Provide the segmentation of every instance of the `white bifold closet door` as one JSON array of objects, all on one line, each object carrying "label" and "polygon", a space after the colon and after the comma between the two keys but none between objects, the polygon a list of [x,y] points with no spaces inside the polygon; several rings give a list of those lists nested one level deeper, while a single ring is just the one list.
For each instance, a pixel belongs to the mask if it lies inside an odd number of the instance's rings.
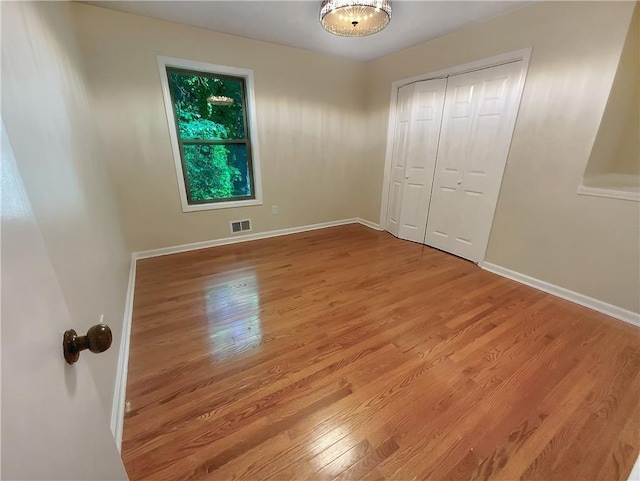
[{"label": "white bifold closet door", "polygon": [[522,65],[521,61],[450,77],[447,86],[441,132],[426,232],[425,243],[473,261],[479,261],[483,259],[488,241],[519,102]]},{"label": "white bifold closet door", "polygon": [[424,243],[430,200],[443,109],[446,79],[435,79],[408,85],[399,89],[394,141],[387,230],[396,236],[408,240]]}]

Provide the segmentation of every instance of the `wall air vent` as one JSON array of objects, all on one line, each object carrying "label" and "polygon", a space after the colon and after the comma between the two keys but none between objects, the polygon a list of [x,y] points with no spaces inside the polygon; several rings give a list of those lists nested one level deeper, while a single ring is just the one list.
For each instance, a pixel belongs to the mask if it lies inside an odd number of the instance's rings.
[{"label": "wall air vent", "polygon": [[248,219],[247,220],[231,221],[230,223],[230,227],[231,233],[236,233],[248,231],[251,231],[251,221],[252,220]]}]

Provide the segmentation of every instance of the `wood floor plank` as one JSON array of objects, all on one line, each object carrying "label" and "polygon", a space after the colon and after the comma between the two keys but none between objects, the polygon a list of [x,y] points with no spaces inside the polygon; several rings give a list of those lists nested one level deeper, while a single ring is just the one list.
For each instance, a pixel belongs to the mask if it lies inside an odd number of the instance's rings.
[{"label": "wood floor plank", "polygon": [[137,269],[122,456],[131,480],[380,480],[438,479],[626,480],[640,449],[640,330],[606,316],[482,270],[471,263],[442,252],[357,225],[334,228],[141,260]]}]

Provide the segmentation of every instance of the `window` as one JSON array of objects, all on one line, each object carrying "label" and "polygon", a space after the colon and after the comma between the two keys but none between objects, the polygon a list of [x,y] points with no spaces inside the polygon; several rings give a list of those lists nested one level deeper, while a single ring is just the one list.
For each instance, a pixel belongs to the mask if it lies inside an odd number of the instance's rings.
[{"label": "window", "polygon": [[259,166],[258,162],[252,80],[252,72],[248,70],[164,57],[158,57],[165,104],[174,156],[183,211],[190,211],[262,204]]}]

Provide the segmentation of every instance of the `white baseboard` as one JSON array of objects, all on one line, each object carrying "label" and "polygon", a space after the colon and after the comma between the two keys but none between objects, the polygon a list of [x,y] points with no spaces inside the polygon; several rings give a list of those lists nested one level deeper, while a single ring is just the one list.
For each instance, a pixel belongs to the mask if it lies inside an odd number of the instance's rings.
[{"label": "white baseboard", "polygon": [[631,324],[640,327],[640,314],[627,310],[567,289],[523,274],[488,262],[480,263],[480,267],[486,270],[556,296],[581,305]]},{"label": "white baseboard", "polygon": [[129,353],[129,346],[131,331],[131,326],[135,286],[136,268],[136,258],[132,254],[127,291],[126,295],[120,346],[118,358],[118,363],[114,393],[112,405],[111,422],[110,421],[111,429],[119,451],[121,450],[125,409],[126,393]]},{"label": "white baseboard", "polygon": [[356,222],[360,224],[375,230],[381,231],[384,230],[381,226],[382,225],[360,218],[355,218]]},{"label": "white baseboard", "polygon": [[238,243],[268,238],[310,231],[348,224],[358,223],[376,230],[380,230],[380,226],[364,219],[356,218],[345,219],[315,224],[283,229],[236,236],[168,247],[132,253],[135,259],[141,259],[166,255],[207,248]]}]

